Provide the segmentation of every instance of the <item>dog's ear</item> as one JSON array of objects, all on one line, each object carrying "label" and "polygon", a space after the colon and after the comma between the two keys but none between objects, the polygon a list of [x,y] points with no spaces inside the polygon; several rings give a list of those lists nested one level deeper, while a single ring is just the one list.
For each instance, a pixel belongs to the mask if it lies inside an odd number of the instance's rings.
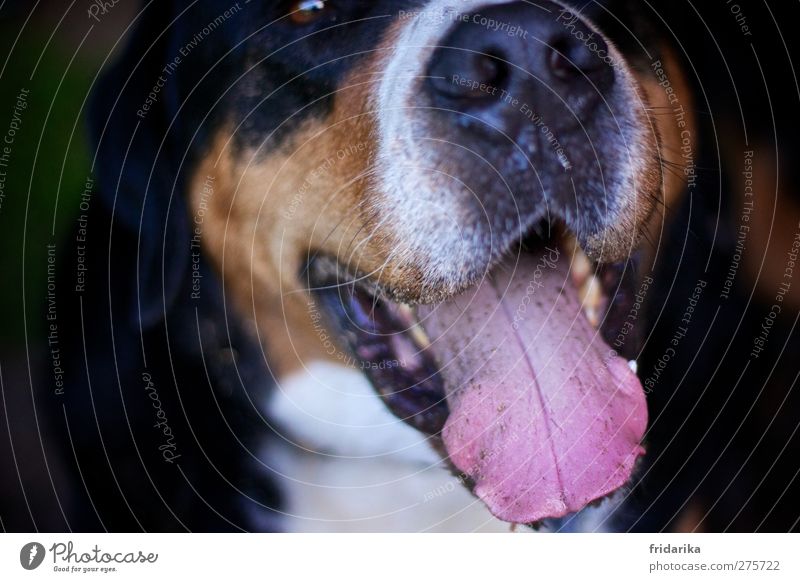
[{"label": "dog's ear", "polygon": [[89,109],[89,125],[94,146],[93,171],[98,178],[101,201],[113,215],[114,236],[134,236],[138,255],[127,259],[135,261],[137,291],[134,295],[130,315],[146,328],[163,319],[185,279],[189,258],[189,223],[179,167],[184,156],[179,143],[170,128],[179,106],[176,80],[165,67],[170,61],[168,50],[175,23],[170,13],[172,2],[151,2],[138,14],[131,33],[124,38],[125,48],[109,68],[103,72],[93,91]]}]

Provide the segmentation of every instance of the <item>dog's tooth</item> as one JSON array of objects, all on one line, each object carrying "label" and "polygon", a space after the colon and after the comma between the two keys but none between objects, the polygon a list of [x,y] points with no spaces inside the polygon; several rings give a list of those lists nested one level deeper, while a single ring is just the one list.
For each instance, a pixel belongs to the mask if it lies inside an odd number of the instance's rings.
[{"label": "dog's tooth", "polygon": [[405,324],[410,326],[413,325],[416,320],[415,314],[411,307],[403,303],[395,303],[394,308],[396,314]]},{"label": "dog's tooth", "polygon": [[580,288],[584,285],[591,274],[592,268],[591,262],[587,256],[580,247],[576,247],[572,257],[571,269],[570,270],[573,282],[577,288]]},{"label": "dog's tooth", "polygon": [[588,277],[578,291],[584,312],[589,322],[593,327],[597,328],[599,321],[598,315],[602,298],[602,292],[601,283],[599,279],[593,275]]},{"label": "dog's tooth", "polygon": [[419,324],[415,323],[408,330],[409,333],[414,340],[417,344],[420,349],[427,349],[430,345],[430,341],[426,333]]},{"label": "dog's tooth", "polygon": [[594,307],[584,306],[584,312],[586,317],[592,327],[596,329],[599,324],[599,319],[597,311]]},{"label": "dog's tooth", "polygon": [[568,231],[565,231],[559,243],[562,248],[562,250],[570,255],[574,255],[580,248],[574,235]]},{"label": "dog's tooth", "polygon": [[415,342],[421,349],[427,349],[430,345],[430,341],[425,331],[418,323],[416,312],[411,306],[401,303],[392,304],[396,315],[406,327],[408,333]]},{"label": "dog's tooth", "polygon": [[598,307],[602,298],[601,283],[598,277],[590,275],[578,289],[579,298],[584,305],[589,305],[593,307]]},{"label": "dog's tooth", "polygon": [[635,360],[632,360],[628,361],[628,366],[634,374],[636,374],[638,370],[638,362]]}]

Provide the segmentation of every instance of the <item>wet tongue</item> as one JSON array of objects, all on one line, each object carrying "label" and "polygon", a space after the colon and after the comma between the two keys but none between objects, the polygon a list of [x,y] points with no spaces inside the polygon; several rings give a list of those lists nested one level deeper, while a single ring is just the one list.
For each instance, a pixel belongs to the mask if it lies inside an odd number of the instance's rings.
[{"label": "wet tongue", "polygon": [[569,257],[556,250],[547,249],[506,262],[474,289],[447,302],[421,309],[422,324],[431,339],[445,379],[450,415],[442,433],[452,463],[474,480],[475,492],[498,518],[511,522],[528,523],[573,512],[621,487],[629,478],[637,457],[645,452],[639,444],[647,424],[646,402],[641,385],[624,360],[614,356],[586,319],[568,272]]}]

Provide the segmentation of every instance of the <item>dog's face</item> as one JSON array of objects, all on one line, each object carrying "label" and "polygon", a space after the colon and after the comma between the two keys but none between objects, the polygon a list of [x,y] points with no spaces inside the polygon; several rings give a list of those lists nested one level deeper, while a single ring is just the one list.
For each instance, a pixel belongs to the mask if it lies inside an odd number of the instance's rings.
[{"label": "dog's face", "polygon": [[631,475],[646,424],[644,392],[626,360],[638,353],[625,324],[637,285],[631,260],[643,237],[657,241],[665,212],[684,188],[682,146],[691,146],[691,103],[680,71],[641,3],[611,0],[590,3],[580,12],[560,2],[469,0],[298,1],[248,5],[248,17],[262,26],[245,40],[241,74],[224,98],[230,112],[194,173],[190,196],[194,214],[203,216],[202,241],[244,316],[253,317],[279,380],[319,358],[363,369],[391,412],[428,435],[496,516],[524,524],[574,511],[620,487]]}]

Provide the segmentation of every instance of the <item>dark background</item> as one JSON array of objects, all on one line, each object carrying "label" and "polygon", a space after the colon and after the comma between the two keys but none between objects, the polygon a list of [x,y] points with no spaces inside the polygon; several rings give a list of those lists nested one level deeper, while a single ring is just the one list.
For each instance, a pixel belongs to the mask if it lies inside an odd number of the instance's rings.
[{"label": "dark background", "polygon": [[[135,13],[136,1],[121,0],[97,23],[86,13],[90,2],[72,3],[61,0],[27,1],[0,1],[0,126],[5,136],[21,89],[29,90],[26,109],[22,113],[21,126],[14,137],[0,214],[0,421],[0,489],[4,510],[36,515],[35,528],[48,530],[48,516],[59,509],[36,507],[40,499],[53,499],[52,495],[37,495],[37,491],[51,487],[50,474],[59,471],[58,459],[50,457],[42,462],[42,440],[47,437],[43,418],[35,413],[36,395],[29,388],[49,365],[44,347],[45,333],[41,312],[47,293],[47,245],[60,240],[74,225],[91,162],[86,140],[85,102],[103,62],[114,57],[115,45]],[[0,515],[0,531],[5,529],[3,521],[16,521],[16,515]]]}]

